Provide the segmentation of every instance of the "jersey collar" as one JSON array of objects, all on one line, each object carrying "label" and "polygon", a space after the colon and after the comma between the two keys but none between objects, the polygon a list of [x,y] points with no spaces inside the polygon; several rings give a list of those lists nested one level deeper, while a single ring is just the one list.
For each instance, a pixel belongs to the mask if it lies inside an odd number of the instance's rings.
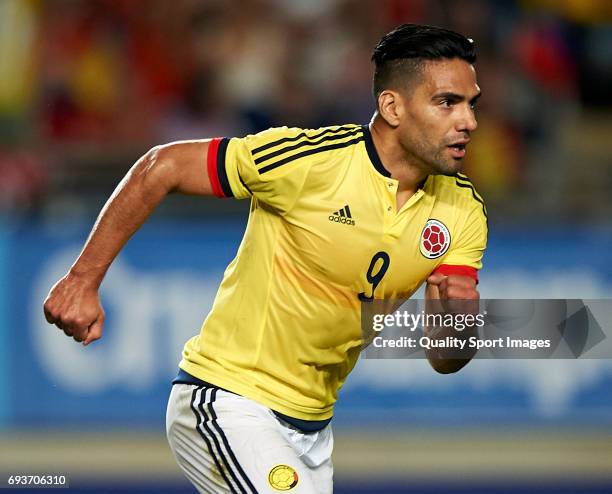
[{"label": "jersey collar", "polygon": [[368,124],[362,126],[364,134],[365,144],[368,155],[371,162],[375,169],[382,175],[387,178],[390,178],[391,176],[390,172],[386,169],[382,163],[374,145],[370,130]]},{"label": "jersey collar", "polygon": [[[376,170],[382,175],[387,178],[391,178],[391,174],[384,166],[375,148],[369,127],[367,124],[362,126],[364,135],[365,144],[369,159]],[[418,184],[417,190],[423,189],[429,177],[429,174],[422,182]]]}]

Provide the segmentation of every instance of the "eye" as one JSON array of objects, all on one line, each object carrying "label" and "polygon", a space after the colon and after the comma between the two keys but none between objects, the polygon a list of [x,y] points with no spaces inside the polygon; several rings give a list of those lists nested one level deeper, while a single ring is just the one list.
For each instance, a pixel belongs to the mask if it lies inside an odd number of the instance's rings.
[{"label": "eye", "polygon": [[446,108],[450,108],[452,106],[452,102],[448,99],[444,99],[440,100],[440,105]]},{"label": "eye", "polygon": [[475,101],[471,103],[470,102],[470,107],[473,111],[474,110],[477,108],[477,102]]}]

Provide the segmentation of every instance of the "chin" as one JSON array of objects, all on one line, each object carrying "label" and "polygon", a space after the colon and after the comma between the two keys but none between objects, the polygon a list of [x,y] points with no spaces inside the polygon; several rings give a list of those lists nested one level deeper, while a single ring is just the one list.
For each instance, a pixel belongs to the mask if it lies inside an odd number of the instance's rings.
[{"label": "chin", "polygon": [[450,176],[454,175],[459,172],[463,169],[463,160],[454,160],[451,163],[447,162],[442,164],[440,163],[435,164],[432,168],[434,174],[445,175]]}]

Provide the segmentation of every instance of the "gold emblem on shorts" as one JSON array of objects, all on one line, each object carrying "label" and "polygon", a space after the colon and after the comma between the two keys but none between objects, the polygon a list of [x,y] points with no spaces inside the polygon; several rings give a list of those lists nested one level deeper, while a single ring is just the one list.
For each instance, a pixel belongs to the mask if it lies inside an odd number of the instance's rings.
[{"label": "gold emblem on shorts", "polygon": [[279,491],[288,491],[295,487],[298,483],[299,478],[295,469],[287,465],[281,465],[274,466],[270,471],[268,477],[268,481],[272,488]]}]

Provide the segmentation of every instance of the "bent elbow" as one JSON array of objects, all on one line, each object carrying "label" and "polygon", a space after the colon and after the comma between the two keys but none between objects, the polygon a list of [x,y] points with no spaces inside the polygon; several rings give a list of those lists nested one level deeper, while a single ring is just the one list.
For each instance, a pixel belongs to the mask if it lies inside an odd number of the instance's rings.
[{"label": "bent elbow", "polygon": [[152,188],[156,189],[160,188],[167,192],[172,192],[176,185],[176,169],[172,151],[169,149],[169,145],[158,145],[148,150],[138,161],[131,172],[146,186],[145,189]]}]

